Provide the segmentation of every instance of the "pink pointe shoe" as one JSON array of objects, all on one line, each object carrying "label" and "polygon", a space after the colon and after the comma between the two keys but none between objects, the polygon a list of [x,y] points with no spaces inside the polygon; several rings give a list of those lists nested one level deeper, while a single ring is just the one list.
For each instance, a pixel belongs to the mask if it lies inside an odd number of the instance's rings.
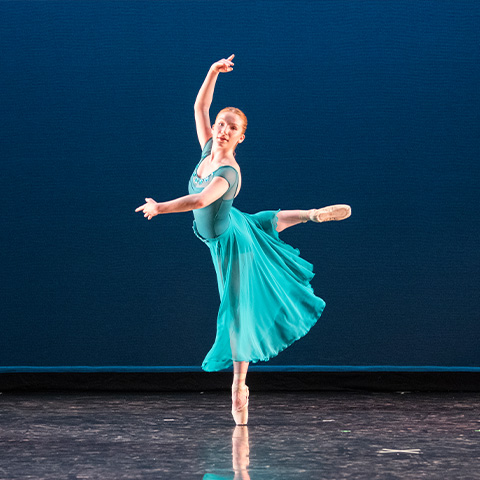
[{"label": "pink pointe shoe", "polygon": [[340,204],[325,207],[318,209],[313,209],[308,211],[307,214],[308,219],[314,222],[320,223],[330,221],[338,221],[343,220],[351,216],[351,207],[348,205]]},{"label": "pink pointe shoe", "polygon": [[241,387],[232,385],[232,397],[235,395],[245,396],[246,398],[245,403],[240,407],[234,408],[233,403],[233,397],[232,400],[232,415],[237,426],[240,425],[247,425],[248,419],[249,392],[247,385]]}]

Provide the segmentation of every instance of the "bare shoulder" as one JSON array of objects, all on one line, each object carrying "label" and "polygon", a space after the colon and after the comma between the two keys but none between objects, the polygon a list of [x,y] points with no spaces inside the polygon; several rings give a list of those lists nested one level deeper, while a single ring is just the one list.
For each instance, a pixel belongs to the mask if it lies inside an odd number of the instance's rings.
[{"label": "bare shoulder", "polygon": [[226,158],[221,161],[219,166],[227,166],[231,167],[235,169],[239,175],[241,174],[241,170],[239,164],[233,159]]}]

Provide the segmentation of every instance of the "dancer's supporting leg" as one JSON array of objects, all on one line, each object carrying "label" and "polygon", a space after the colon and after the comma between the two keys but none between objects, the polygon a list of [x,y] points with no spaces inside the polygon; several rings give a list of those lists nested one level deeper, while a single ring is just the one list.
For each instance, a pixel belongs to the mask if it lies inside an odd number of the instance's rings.
[{"label": "dancer's supporting leg", "polygon": [[243,425],[247,424],[248,418],[248,399],[249,393],[248,388],[245,384],[249,362],[233,362],[234,368],[234,375],[232,389],[232,414],[237,425]]},{"label": "dancer's supporting leg", "polygon": [[336,220],[336,221],[348,218],[351,214],[351,207],[348,205],[339,204],[321,208],[322,209],[298,210],[282,210],[277,215],[277,232],[280,232],[292,226],[309,221],[319,222],[323,222]]}]

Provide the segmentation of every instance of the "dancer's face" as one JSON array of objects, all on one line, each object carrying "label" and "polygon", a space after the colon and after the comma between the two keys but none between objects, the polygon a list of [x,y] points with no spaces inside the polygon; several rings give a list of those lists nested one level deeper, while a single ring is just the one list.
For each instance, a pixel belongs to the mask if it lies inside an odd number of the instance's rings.
[{"label": "dancer's face", "polygon": [[219,146],[223,148],[235,147],[238,143],[242,143],[245,137],[243,131],[243,123],[240,116],[232,112],[223,112],[218,115],[215,123],[212,128],[213,140]]}]

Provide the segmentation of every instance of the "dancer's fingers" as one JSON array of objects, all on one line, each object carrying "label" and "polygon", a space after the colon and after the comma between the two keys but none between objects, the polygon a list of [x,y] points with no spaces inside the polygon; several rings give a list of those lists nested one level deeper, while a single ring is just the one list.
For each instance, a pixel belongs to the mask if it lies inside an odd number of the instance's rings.
[{"label": "dancer's fingers", "polygon": [[236,56],[233,54],[230,56],[229,56],[227,60],[230,61]]},{"label": "dancer's fingers", "polygon": [[143,210],[146,205],[145,203],[144,205],[140,206],[134,210],[136,211],[134,212],[139,212]]}]

